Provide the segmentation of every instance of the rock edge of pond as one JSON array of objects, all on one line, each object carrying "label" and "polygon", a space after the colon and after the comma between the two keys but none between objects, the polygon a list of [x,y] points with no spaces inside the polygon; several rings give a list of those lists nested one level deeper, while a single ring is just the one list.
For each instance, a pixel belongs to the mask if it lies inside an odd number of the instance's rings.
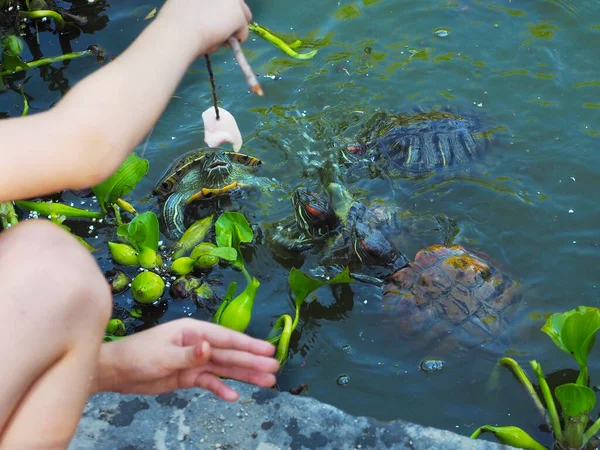
[{"label": "rock edge of pond", "polygon": [[298,396],[260,388],[228,380],[230,385],[240,393],[239,402],[227,403],[200,388],[153,396],[123,395],[112,393],[103,393],[92,397],[88,403],[69,450],[98,449],[131,450],[144,449],[234,449],[238,450],[319,449],[405,449],[418,450],[435,448],[472,450],[506,450],[514,448],[483,440],[473,440],[449,431],[426,427],[404,421],[381,422],[367,417],[351,416],[332,406],[322,403],[303,394]]}]

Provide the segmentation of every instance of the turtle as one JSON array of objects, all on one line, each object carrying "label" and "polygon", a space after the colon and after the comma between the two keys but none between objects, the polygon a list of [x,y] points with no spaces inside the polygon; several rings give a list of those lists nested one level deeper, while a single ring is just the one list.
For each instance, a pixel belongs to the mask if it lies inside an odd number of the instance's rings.
[{"label": "turtle", "polygon": [[443,348],[459,346],[463,348],[485,347],[492,343],[498,343],[498,339],[509,326],[517,311],[522,295],[519,283],[504,273],[483,254],[456,244],[448,246],[436,244],[420,250],[412,261],[389,276],[384,286],[382,297],[385,308],[393,313],[395,328],[406,338],[420,338],[422,346]]},{"label": "turtle", "polygon": [[[279,225],[276,232],[268,239],[272,242],[292,252],[319,251],[321,267],[328,266],[335,273],[341,264],[356,267],[358,271],[352,275],[361,281],[377,284],[383,284],[378,277],[394,268],[398,269],[406,263],[406,257],[398,250],[398,246],[384,236],[391,233],[401,234],[409,222],[419,223],[423,234],[432,231],[446,242],[453,239],[459,231],[456,221],[443,215],[412,214],[388,204],[356,199],[343,185],[333,181],[327,184],[325,191],[297,188],[292,194],[292,201],[294,217],[284,225]],[[383,261],[381,264],[373,264],[371,259]],[[356,242],[364,243],[365,247],[356,246]],[[373,249],[372,255],[368,250],[369,247]]]},{"label": "turtle", "polygon": [[195,200],[212,198],[227,193],[236,188],[259,187],[266,187],[274,183],[269,178],[256,176],[252,170],[262,165],[262,161],[258,158],[246,154],[219,149],[200,148],[186,153],[176,159],[159,180],[152,193],[163,200],[162,215],[169,234],[176,239],[181,237],[185,231],[184,222],[184,207]]},{"label": "turtle", "polygon": [[[437,343],[452,335],[458,342],[453,339],[450,348],[484,346],[496,340],[507,328],[521,298],[519,284],[497,268],[486,255],[453,243],[452,238],[457,234],[450,232],[452,239],[442,244],[430,245],[419,250],[412,261],[395,246],[382,227],[388,220],[379,208],[371,208],[362,202],[353,201],[347,209],[347,217],[345,221],[340,218],[338,239],[341,243],[343,265],[349,264],[354,279],[382,287],[382,306],[385,311],[392,311],[393,322],[402,335],[409,337],[419,336],[420,344]],[[342,269],[332,261],[331,252],[312,273],[330,276]],[[297,217],[310,222],[314,217],[312,205],[299,203],[304,209],[298,209]],[[331,184],[328,189],[343,200],[347,193],[342,186]],[[309,197],[305,192],[300,196],[303,201],[318,198],[314,193]],[[319,199],[320,209],[318,216],[322,217],[322,211],[330,212]]]},{"label": "turtle", "polygon": [[490,147],[492,130],[487,130],[479,118],[456,113],[448,109],[423,111],[405,114],[399,114],[380,111],[373,113],[362,125],[353,142],[342,146],[340,156],[341,161],[355,170],[357,161],[365,163],[371,175],[386,172],[409,178],[423,177],[440,171],[445,168],[463,168],[482,155]]}]

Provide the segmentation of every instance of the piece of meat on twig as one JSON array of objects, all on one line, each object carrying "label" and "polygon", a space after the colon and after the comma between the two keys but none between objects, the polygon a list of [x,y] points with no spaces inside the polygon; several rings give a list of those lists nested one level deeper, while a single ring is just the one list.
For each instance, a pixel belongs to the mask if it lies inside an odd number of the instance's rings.
[{"label": "piece of meat on twig", "polygon": [[205,142],[210,148],[218,147],[226,142],[231,143],[235,152],[239,151],[243,143],[242,137],[235,118],[226,110],[219,107],[219,119],[217,119],[214,107],[210,107],[202,113],[202,118],[204,126]]},{"label": "piece of meat on twig", "polygon": [[236,60],[242,71],[245,77],[250,90],[252,92],[260,96],[264,96],[264,92],[257,79],[249,64],[246,59],[239,42],[236,38],[230,36],[228,42],[232,49]]}]

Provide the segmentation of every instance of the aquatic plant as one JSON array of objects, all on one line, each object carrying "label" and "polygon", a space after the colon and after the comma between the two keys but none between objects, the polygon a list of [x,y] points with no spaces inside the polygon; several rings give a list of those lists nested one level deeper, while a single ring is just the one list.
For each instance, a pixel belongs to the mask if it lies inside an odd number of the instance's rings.
[{"label": "aquatic plant", "polygon": [[[499,361],[500,365],[507,367],[512,371],[531,397],[537,409],[553,431],[555,448],[559,450],[591,450],[597,446],[591,443],[591,439],[600,431],[600,418],[588,427],[589,417],[596,403],[595,392],[588,386],[589,382],[587,362],[589,353],[594,345],[597,331],[600,330],[600,309],[595,307],[580,306],[572,310],[562,313],[557,313],[550,316],[541,330],[548,335],[561,350],[573,356],[580,368],[578,377],[575,383],[567,383],[556,387],[554,393],[562,413],[562,425],[556,404],[539,362],[532,360],[530,364],[538,381],[544,402],[539,397],[527,375],[514,359],[505,357]],[[546,448],[521,429],[513,426],[497,427],[486,425],[477,429],[471,437],[476,439],[482,432],[492,432],[501,442],[520,448],[538,450]]]}]

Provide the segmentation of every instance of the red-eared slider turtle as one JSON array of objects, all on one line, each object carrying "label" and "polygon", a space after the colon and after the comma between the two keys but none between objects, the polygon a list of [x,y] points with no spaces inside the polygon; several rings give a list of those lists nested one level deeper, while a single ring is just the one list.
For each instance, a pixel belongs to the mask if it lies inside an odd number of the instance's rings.
[{"label": "red-eared slider turtle", "polygon": [[422,229],[409,234],[430,235],[427,239],[443,237],[444,242],[451,242],[458,232],[458,228],[453,220],[443,215],[412,214],[388,204],[360,201],[353,198],[343,185],[330,181],[325,192],[299,188],[292,193],[294,217],[284,225],[279,225],[269,238],[270,242],[282,247],[289,251],[301,252],[311,249],[319,251],[319,259],[324,266],[329,266],[334,271],[341,265],[349,265],[352,269],[356,269],[355,278],[377,284],[384,283],[380,278],[390,274],[404,266],[408,261],[398,249],[398,245],[385,236],[393,234],[404,234],[405,230],[418,226]]},{"label": "red-eared slider turtle", "polygon": [[434,110],[410,114],[393,114],[385,112],[376,112],[364,124],[356,137],[356,142],[342,149],[342,159],[348,163],[364,162],[368,164],[371,172],[385,170],[396,172],[408,177],[425,175],[447,167],[463,167],[479,156],[488,148],[491,133],[486,131],[479,120],[473,117],[466,117],[452,112]]},{"label": "red-eared slider turtle", "polygon": [[434,245],[418,251],[413,261],[390,276],[384,288],[383,299],[388,309],[393,312],[393,319],[399,332],[406,337],[417,337],[427,340],[429,344],[437,345],[450,338],[454,346],[457,342],[463,347],[484,346],[497,338],[507,327],[510,320],[516,311],[515,307],[522,297],[517,284],[489,262],[488,258],[478,255],[459,245],[446,246]]},{"label": "red-eared slider turtle", "polygon": [[266,187],[272,184],[272,180],[254,175],[252,170],[262,164],[261,160],[255,157],[244,154],[218,149],[209,149],[203,148],[186,153],[177,159],[158,182],[153,193],[164,199],[163,218],[169,233],[174,239],[182,236],[185,230],[184,223],[184,210],[185,206],[195,200],[213,197],[224,194],[234,189],[254,186],[261,187]]},{"label": "red-eared slider turtle", "polygon": [[[337,248],[344,249],[342,265],[350,265],[354,279],[384,286],[383,297],[385,308],[391,312],[391,319],[399,333],[408,337],[419,335],[419,344],[426,344],[452,337],[457,339],[448,340],[449,348],[483,346],[494,340],[505,330],[521,296],[517,283],[504,274],[485,257],[458,245],[446,244],[434,245],[419,251],[412,262],[402,254],[389,238],[390,228],[383,232],[387,222],[381,208],[371,208],[360,202],[351,202],[345,222],[341,217],[338,239],[343,244]],[[339,204],[349,204],[343,199],[347,194],[342,186],[331,184],[329,190],[340,197]],[[329,274],[339,270],[330,260],[316,271]],[[297,217],[311,220],[315,214],[299,213]],[[311,203],[300,204],[305,212],[312,212]],[[317,197],[313,193],[310,197],[303,194],[302,199],[308,201]],[[331,213],[329,208],[320,207],[321,211]]]}]

